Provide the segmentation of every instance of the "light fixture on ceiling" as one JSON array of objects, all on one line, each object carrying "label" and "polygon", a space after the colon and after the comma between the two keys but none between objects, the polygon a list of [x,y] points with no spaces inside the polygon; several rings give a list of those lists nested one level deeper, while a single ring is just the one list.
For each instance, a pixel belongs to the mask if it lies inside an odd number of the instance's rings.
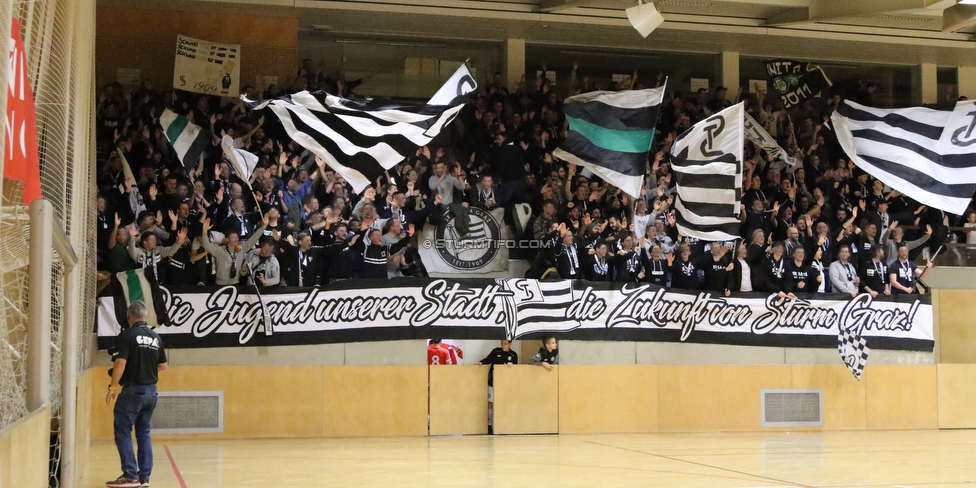
[{"label": "light fixture on ceiling", "polygon": [[958,4],[975,5],[976,5],[976,0],[959,0]]},{"label": "light fixture on ceiling", "polygon": [[663,23],[665,19],[655,7],[653,3],[644,3],[643,0],[638,0],[638,5],[626,9],[628,19],[633,27],[645,38],[659,26]]}]

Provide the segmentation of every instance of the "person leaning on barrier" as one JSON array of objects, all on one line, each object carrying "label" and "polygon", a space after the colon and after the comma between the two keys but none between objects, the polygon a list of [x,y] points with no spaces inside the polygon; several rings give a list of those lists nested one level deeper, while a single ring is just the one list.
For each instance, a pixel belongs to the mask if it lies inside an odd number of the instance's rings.
[{"label": "person leaning on barrier", "polygon": [[918,293],[916,286],[918,279],[923,278],[934,264],[930,260],[924,268],[918,268],[915,263],[909,260],[909,250],[907,245],[903,244],[899,244],[897,248],[897,253],[898,259],[892,263],[889,268],[889,279],[891,287],[891,292],[895,294],[909,294]]},{"label": "person leaning on barrier", "polygon": [[528,364],[535,365],[541,365],[549,371],[552,371],[552,365],[558,364],[558,355],[557,342],[555,336],[548,335],[543,338],[543,345],[536,354],[530,358]]},{"label": "person leaning on barrier", "polygon": [[[160,337],[146,324],[147,310],[145,303],[138,301],[129,305],[126,316],[128,327],[120,333],[117,339],[117,353],[114,360],[111,380],[106,398],[106,405],[117,399],[114,409],[114,435],[121,462],[123,474],[117,479],[106,483],[107,488],[134,488],[148,485],[153,466],[152,442],[150,436],[152,415],[157,403],[157,391],[158,373],[167,369],[166,353]],[[138,446],[138,462],[134,453],[131,438],[134,425]]]}]

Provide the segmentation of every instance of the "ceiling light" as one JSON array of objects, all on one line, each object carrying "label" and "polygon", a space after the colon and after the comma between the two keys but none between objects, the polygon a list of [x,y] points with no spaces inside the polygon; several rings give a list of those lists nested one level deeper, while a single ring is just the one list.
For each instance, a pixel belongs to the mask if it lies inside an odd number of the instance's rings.
[{"label": "ceiling light", "polygon": [[665,21],[664,17],[658,12],[653,3],[642,3],[642,0],[638,0],[638,5],[630,8],[626,9],[628,19],[633,27],[645,38]]}]

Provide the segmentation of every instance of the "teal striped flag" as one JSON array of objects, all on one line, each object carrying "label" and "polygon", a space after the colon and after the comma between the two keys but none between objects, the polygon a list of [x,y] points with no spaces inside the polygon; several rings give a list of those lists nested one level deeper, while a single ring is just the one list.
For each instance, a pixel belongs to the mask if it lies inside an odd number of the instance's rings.
[{"label": "teal striped flag", "polygon": [[659,113],[665,91],[665,86],[653,89],[586,93],[565,99],[564,111],[570,128],[565,142],[553,152],[553,156],[586,168],[609,183],[614,185],[633,197],[638,198],[647,168],[648,155],[652,145]]},{"label": "teal striped flag", "polygon": [[169,323],[169,319],[161,288],[152,272],[147,273],[145,268],[116,273],[116,278],[119,284],[119,288],[115,298],[116,308],[116,314],[120,324],[125,324],[126,310],[129,304],[141,300],[147,307],[147,314],[146,323],[151,327],[156,327],[161,324]]},{"label": "teal striped flag", "polygon": [[199,163],[199,158],[209,143],[210,133],[199,126],[194,124],[186,117],[166,109],[160,117],[160,123],[166,137],[187,169],[195,168]]}]

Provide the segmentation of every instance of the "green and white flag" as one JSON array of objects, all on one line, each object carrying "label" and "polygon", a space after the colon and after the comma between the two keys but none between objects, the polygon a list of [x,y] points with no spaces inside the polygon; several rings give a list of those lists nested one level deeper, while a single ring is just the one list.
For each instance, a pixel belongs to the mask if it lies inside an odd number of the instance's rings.
[{"label": "green and white flag", "polygon": [[147,273],[145,268],[116,273],[116,277],[119,283],[119,291],[116,295],[116,312],[121,324],[125,324],[125,311],[130,304],[137,301],[142,301],[147,307],[146,323],[151,327],[155,327],[168,323],[169,319],[161,289],[152,272]]},{"label": "green and white flag", "polygon": [[206,148],[210,138],[210,132],[194,124],[186,117],[166,109],[160,117],[160,123],[168,140],[173,147],[178,156],[188,170],[198,166],[200,156]]},{"label": "green and white flag", "polygon": [[665,88],[661,87],[652,89],[617,92],[595,92],[582,94],[566,99],[564,108],[569,127],[567,138],[552,154],[559,159],[582,166],[637,199],[647,171],[648,155],[651,149]]}]

